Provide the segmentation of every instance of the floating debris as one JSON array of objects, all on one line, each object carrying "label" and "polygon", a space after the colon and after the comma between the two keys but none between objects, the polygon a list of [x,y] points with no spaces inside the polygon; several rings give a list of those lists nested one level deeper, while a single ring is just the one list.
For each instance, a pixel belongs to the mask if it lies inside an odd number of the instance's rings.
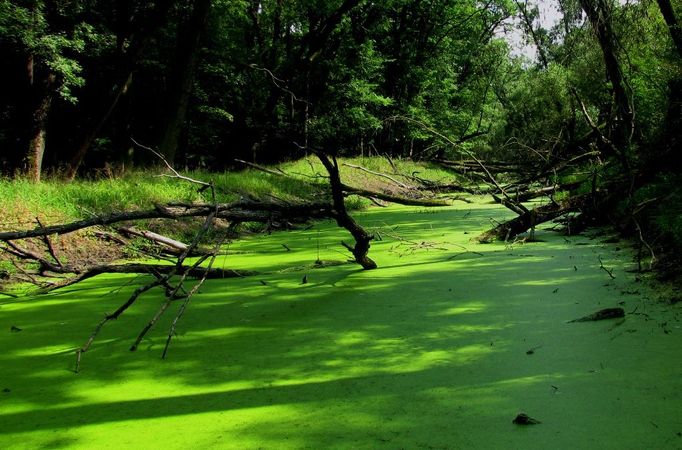
[{"label": "floating debris", "polygon": [[515,419],[511,422],[518,425],[532,425],[539,424],[542,422],[538,420],[531,417],[524,413],[520,413],[514,418]]},{"label": "floating debris", "polygon": [[624,317],[625,315],[623,308],[605,308],[594,313],[580,318],[569,321],[568,323],[580,322],[595,321],[611,319]]}]

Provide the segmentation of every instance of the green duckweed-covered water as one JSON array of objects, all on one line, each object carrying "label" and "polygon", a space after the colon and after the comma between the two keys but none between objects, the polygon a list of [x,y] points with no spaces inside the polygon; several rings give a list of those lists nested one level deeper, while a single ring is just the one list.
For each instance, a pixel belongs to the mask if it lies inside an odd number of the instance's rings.
[{"label": "green duckweed-covered water", "polygon": [[[474,204],[434,210],[397,207],[372,210],[357,216],[367,226],[376,227],[382,239],[372,246],[371,254],[381,269],[363,272],[355,264],[309,269],[314,260],[344,260],[347,255],[338,242],[349,237],[329,222],[308,230],[259,236],[231,245],[221,266],[262,271],[269,275],[237,279],[207,281],[182,318],[167,360],[159,359],[173,310],[134,354],[127,349],[163,300],[160,293],[148,294],[118,320],[106,325],[91,350],[83,356],[81,374],[73,373],[75,347],[82,345],[104,313],[113,311],[144,278],[132,276],[102,276],[39,298],[0,299],[0,448],[281,449],[291,448],[604,449],[682,449],[682,336],[680,304],[666,306],[652,289],[634,281],[632,254],[599,236],[569,238],[543,230],[537,234],[545,242],[511,245],[469,243],[469,239],[490,226],[489,218],[502,219],[507,213],[492,205]],[[603,308],[621,306],[628,313],[624,320],[566,323]],[[511,422],[521,411],[543,423],[524,427]],[[616,277],[613,281],[600,267],[599,256]]]}]

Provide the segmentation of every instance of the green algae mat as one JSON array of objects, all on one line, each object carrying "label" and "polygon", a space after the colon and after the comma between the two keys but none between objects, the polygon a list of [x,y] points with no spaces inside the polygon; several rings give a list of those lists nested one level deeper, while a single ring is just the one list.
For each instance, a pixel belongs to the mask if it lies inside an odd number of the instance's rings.
[{"label": "green algae mat", "polygon": [[[338,242],[349,237],[330,222],[306,230],[253,237],[230,245],[217,266],[256,270],[264,275],[239,279],[206,281],[182,318],[166,360],[160,358],[172,312],[148,336],[136,353],[127,349],[164,299],[160,293],[148,294],[118,320],[107,324],[82,362],[80,374],[74,374],[75,349],[84,343],[103,314],[113,311],[146,278],[133,276],[102,276],[44,296],[0,300],[0,448],[281,449],[293,448],[598,449],[682,449],[682,317],[680,303],[670,305],[658,289],[636,281],[631,254],[624,244],[607,244],[604,236],[567,237],[540,229],[537,234],[542,242],[480,245],[469,240],[507,215],[501,208],[481,203],[441,209],[395,207],[371,210],[356,216],[380,237],[370,252],[381,268],[366,272],[351,264],[313,268],[315,260],[342,261],[348,256]],[[581,323],[567,322],[612,306],[625,309],[625,318]],[[511,422],[522,411],[542,423],[525,427]]]}]

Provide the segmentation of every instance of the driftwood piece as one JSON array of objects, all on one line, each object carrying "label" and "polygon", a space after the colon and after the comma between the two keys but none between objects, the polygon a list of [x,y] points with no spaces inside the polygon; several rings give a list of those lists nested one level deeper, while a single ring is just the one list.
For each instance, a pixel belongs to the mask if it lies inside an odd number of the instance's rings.
[{"label": "driftwood piece", "polygon": [[568,323],[596,321],[618,318],[621,318],[625,316],[625,313],[623,309],[619,307],[615,308],[606,308],[598,311],[594,313],[580,318],[569,321]]},{"label": "driftwood piece", "polygon": [[542,422],[538,420],[531,417],[524,413],[520,413],[513,419],[512,423],[519,425],[532,425],[539,424]]},{"label": "driftwood piece", "polygon": [[[160,245],[163,252],[174,254],[178,254],[187,250],[188,245],[184,243],[160,234],[145,230],[140,230],[134,227],[121,227],[117,230],[128,237],[133,236],[140,237],[152,242]],[[194,251],[192,255],[200,254],[201,252]]]}]

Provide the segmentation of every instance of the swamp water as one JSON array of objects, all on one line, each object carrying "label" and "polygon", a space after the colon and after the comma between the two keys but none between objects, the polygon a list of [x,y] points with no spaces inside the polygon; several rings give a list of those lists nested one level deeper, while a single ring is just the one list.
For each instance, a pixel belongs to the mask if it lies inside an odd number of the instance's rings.
[{"label": "swamp water", "polygon": [[[74,374],[74,349],[83,344],[104,313],[114,311],[146,277],[105,275],[41,297],[0,300],[0,448],[138,448],[142,449],[273,448],[620,449],[682,449],[682,304],[664,305],[665,295],[634,279],[632,255],[623,244],[604,244],[605,236],[567,237],[540,229],[537,243],[475,245],[469,240],[509,214],[496,206],[478,203],[441,209],[397,207],[374,209],[355,216],[380,236],[369,253],[381,268],[367,272],[352,264],[311,269],[316,259],[343,261],[348,254],[338,243],[349,235],[327,222],[308,230],[253,237],[228,246],[229,255],[215,263],[220,267],[256,270],[267,274],[240,279],[207,281],[182,318],[166,360],[160,360],[172,310],[133,354],[127,349],[163,300],[160,293],[147,294],[118,320],[108,323],[83,359],[81,373]],[[626,318],[584,323],[566,323],[606,307],[623,307]],[[543,423],[524,427],[511,423],[521,411]]]}]

